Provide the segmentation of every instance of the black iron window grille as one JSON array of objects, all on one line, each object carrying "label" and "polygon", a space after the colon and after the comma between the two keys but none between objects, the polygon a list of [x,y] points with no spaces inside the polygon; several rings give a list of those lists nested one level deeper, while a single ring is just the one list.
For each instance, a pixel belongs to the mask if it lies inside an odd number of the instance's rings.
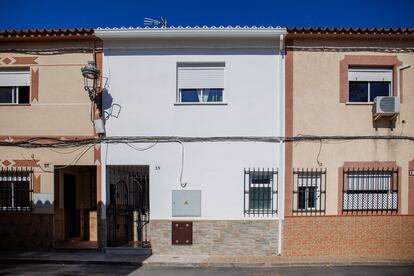
[{"label": "black iron window grille", "polygon": [[357,169],[345,168],[343,175],[343,204],[342,209],[344,213],[362,212],[369,213],[387,212],[396,213],[398,212],[398,188],[399,184],[398,168]]},{"label": "black iron window grille", "polygon": [[292,210],[295,215],[324,215],[326,207],[326,169],[294,169],[293,174],[293,198],[292,202],[293,206]]},{"label": "black iron window grille", "polygon": [[0,168],[0,212],[28,212],[32,211],[32,197],[33,191],[32,186],[33,172],[31,168]]},{"label": "black iron window grille", "polygon": [[273,169],[244,169],[244,215],[261,216],[272,216],[277,213],[278,199],[277,186],[278,188],[278,171]]}]

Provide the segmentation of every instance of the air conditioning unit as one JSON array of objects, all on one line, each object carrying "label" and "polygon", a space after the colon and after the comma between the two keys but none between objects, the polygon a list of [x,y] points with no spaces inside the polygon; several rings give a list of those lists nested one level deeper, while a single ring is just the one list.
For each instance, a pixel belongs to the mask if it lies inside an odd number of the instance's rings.
[{"label": "air conditioning unit", "polygon": [[373,113],[375,120],[385,116],[388,117],[392,117],[392,119],[396,118],[396,117],[400,112],[400,98],[396,96],[379,96],[374,99],[373,112]]}]

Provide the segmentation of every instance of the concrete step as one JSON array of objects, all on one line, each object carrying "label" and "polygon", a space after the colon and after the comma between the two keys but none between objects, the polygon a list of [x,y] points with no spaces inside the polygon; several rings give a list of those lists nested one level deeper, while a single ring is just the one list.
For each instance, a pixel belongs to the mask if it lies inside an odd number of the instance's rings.
[{"label": "concrete step", "polygon": [[152,255],[152,249],[150,248],[143,248],[125,247],[108,247],[104,249],[104,252],[107,254],[120,255],[125,255],[144,256],[148,256]]}]

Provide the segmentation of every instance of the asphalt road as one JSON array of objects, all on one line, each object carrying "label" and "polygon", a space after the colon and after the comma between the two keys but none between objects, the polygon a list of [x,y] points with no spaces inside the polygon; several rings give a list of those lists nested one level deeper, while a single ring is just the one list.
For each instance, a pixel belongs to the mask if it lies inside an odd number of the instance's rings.
[{"label": "asphalt road", "polygon": [[278,276],[285,275],[289,276],[304,275],[309,276],[318,275],[355,275],[359,276],[398,275],[414,275],[414,266],[350,266],[298,267],[260,268],[183,268],[161,267],[143,267],[118,265],[64,264],[20,264],[16,265],[8,264],[2,264],[0,267],[0,275],[125,275],[148,276],[162,275],[175,276],[181,276],[194,275],[198,276],[211,275],[218,276],[222,275],[227,276]]}]

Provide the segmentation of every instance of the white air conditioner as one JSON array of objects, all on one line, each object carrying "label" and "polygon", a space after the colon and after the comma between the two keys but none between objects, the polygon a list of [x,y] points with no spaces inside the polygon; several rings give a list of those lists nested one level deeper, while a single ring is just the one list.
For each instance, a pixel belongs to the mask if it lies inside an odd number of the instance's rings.
[{"label": "white air conditioner", "polygon": [[396,117],[400,112],[400,98],[396,96],[379,96],[374,99],[373,112],[373,113],[375,120],[379,118],[384,116],[396,118]]}]

